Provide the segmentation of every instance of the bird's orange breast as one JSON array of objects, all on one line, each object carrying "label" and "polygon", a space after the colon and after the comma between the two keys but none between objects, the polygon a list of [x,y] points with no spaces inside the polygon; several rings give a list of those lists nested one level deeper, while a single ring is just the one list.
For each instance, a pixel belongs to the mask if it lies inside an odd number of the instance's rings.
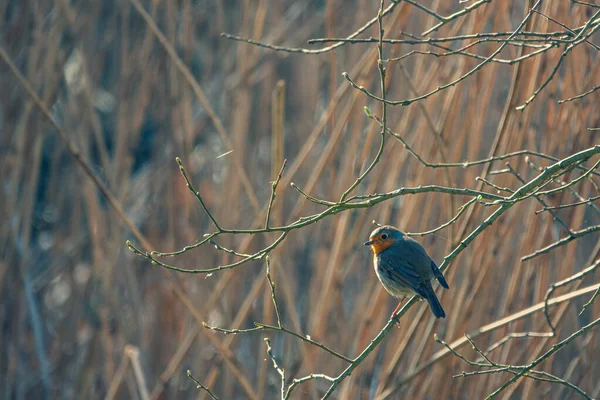
[{"label": "bird's orange breast", "polygon": [[370,245],[375,255],[376,255],[389,248],[394,242],[394,240],[390,238],[386,238],[388,239],[380,239],[376,241]]}]

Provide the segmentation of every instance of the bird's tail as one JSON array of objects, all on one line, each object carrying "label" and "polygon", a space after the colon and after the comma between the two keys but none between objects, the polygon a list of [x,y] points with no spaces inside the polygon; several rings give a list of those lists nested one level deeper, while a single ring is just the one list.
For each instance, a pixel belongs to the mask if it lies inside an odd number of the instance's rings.
[{"label": "bird's tail", "polygon": [[425,291],[425,298],[429,304],[431,309],[433,313],[436,318],[445,318],[446,314],[439,301],[435,293],[429,284]]}]

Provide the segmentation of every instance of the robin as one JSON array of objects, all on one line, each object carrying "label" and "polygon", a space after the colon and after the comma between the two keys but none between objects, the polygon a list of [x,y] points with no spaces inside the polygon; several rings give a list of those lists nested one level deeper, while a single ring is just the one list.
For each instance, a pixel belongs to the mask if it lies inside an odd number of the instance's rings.
[{"label": "robin", "polygon": [[[431,280],[434,276],[444,288],[448,289],[449,287],[442,273],[420,244],[397,229],[391,226],[380,226],[371,233],[368,241],[363,244],[372,247],[374,254],[374,268],[378,278],[388,293],[402,301],[405,297],[417,295],[427,300],[433,313],[436,318],[445,318],[445,313],[431,285]],[[400,309],[401,301],[392,314],[392,318]]]}]

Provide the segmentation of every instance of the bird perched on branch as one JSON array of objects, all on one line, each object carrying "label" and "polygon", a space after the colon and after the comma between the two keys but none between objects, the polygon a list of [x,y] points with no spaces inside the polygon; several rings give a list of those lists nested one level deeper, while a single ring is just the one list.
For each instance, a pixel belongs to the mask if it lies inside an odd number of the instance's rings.
[{"label": "bird perched on branch", "polygon": [[[446,315],[431,285],[431,280],[434,276],[444,288],[448,289],[449,287],[442,273],[420,244],[399,230],[391,226],[380,226],[371,233],[368,241],[363,244],[370,246],[374,253],[374,268],[378,278],[388,293],[402,301],[405,297],[417,295],[427,300],[435,317],[443,319]],[[400,308],[401,301],[392,314],[393,318]]]}]

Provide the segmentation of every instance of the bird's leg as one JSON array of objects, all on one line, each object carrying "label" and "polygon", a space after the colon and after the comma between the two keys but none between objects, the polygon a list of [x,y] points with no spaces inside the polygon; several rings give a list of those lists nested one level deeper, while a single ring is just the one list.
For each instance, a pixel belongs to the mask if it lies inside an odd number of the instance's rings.
[{"label": "bird's leg", "polygon": [[399,311],[401,307],[404,300],[404,298],[402,298],[399,302],[397,306],[393,312],[391,316],[391,318],[394,318]]}]

